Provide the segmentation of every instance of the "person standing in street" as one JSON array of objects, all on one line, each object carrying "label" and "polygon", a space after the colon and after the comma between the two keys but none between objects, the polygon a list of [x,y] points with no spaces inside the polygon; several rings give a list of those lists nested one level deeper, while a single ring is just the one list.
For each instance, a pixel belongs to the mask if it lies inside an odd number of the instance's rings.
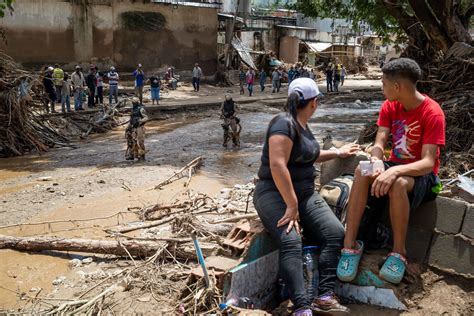
[{"label": "person standing in street", "polygon": [[288,77],[289,85],[295,78],[295,70],[293,66],[291,66],[288,72]]},{"label": "person standing in street", "polygon": [[143,90],[145,78],[145,75],[142,69],[142,65],[140,64],[138,64],[138,68],[133,72],[133,75],[135,79],[135,96],[139,98],[141,104],[143,101]]},{"label": "person standing in street", "polygon": [[246,74],[247,87],[249,92],[249,96],[252,96],[253,92],[253,88],[255,77],[255,71],[251,68],[250,67]]},{"label": "person standing in street", "polygon": [[195,63],[195,65],[193,69],[193,76],[192,81],[195,93],[196,92],[198,92],[200,87],[200,80],[202,76],[202,69],[200,68],[198,63]]},{"label": "person standing in street", "polygon": [[118,87],[119,75],[116,71],[115,67],[111,65],[109,73],[107,75],[109,82],[109,105],[113,104],[112,103],[112,100],[114,97],[115,103],[118,103]]},{"label": "person standing in street", "polygon": [[71,79],[73,85],[74,97],[74,105],[75,111],[80,111],[84,110],[83,105],[83,93],[85,85],[85,79],[83,74],[79,65],[78,64],[75,68],[75,72],[72,74]]},{"label": "person standing in street", "polygon": [[160,96],[160,92],[161,82],[159,77],[156,73],[149,78],[151,89],[151,93],[152,105],[154,105],[156,100],[156,104],[159,104]]},{"label": "person standing in street", "polygon": [[328,92],[333,92],[333,71],[331,68],[331,64],[332,63],[328,64],[325,70],[326,75],[327,91]]},{"label": "person standing in street", "polygon": [[136,159],[143,161],[145,160],[145,123],[149,120],[144,107],[138,98],[134,97],[132,100],[132,111],[128,127],[126,128],[125,135],[127,142],[127,148],[125,156],[126,160],[132,160]]},{"label": "person standing in street", "polygon": [[95,107],[95,95],[97,84],[95,65],[90,65],[89,72],[85,80],[86,80],[86,84],[88,88],[88,108],[90,109]]},{"label": "person standing in street", "polygon": [[260,73],[259,84],[260,82],[261,92],[264,92],[266,79],[267,77],[267,75],[263,68],[262,68]]},{"label": "person standing in street", "polygon": [[64,78],[62,82],[61,93],[61,103],[62,113],[67,113],[71,112],[70,106],[71,86],[71,80],[69,79],[69,75],[65,72],[64,77]]},{"label": "person standing in street", "polygon": [[280,75],[279,71],[275,68],[273,72],[272,73],[272,93],[279,92],[280,88]]},{"label": "person standing in street", "polygon": [[239,76],[240,93],[241,95],[245,94],[244,89],[245,82],[246,76],[246,74],[244,70],[243,66],[240,67]]},{"label": "person standing in street", "polygon": [[44,74],[43,81],[43,85],[46,92],[48,96],[48,98],[45,102],[45,108],[46,112],[56,113],[55,108],[55,103],[57,98],[56,91],[54,84],[53,75],[54,68],[52,67],[47,67]]},{"label": "person standing in street", "polygon": [[344,82],[346,75],[346,70],[344,66],[345,65],[341,65],[341,86],[345,85],[344,84]]},{"label": "person standing in street", "polygon": [[103,105],[103,91],[104,83],[103,81],[104,73],[100,72],[97,66],[95,68],[96,76],[96,80],[97,84],[95,96],[95,103],[98,104]]},{"label": "person standing in street", "polygon": [[56,94],[57,97],[56,100],[57,103],[61,103],[61,96],[62,84],[64,77],[64,71],[60,68],[59,64],[56,63],[52,75],[54,83]]}]

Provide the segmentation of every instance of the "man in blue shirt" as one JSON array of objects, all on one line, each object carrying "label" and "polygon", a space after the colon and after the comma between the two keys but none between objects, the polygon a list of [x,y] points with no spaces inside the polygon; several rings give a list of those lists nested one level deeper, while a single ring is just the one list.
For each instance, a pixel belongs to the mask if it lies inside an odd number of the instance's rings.
[{"label": "man in blue shirt", "polygon": [[144,73],[142,69],[142,65],[140,64],[138,64],[138,68],[133,72],[133,75],[135,79],[135,96],[139,98],[140,102],[140,104],[142,104],[143,98],[143,89],[144,85],[145,77]]}]

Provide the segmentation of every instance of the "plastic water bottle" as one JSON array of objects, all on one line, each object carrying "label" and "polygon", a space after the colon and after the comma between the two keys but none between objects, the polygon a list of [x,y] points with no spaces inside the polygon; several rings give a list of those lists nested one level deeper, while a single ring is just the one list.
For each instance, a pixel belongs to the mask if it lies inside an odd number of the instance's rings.
[{"label": "plastic water bottle", "polygon": [[227,301],[224,303],[219,304],[219,308],[222,310],[226,309],[228,306],[232,306],[241,308],[250,309],[254,309],[254,304],[252,300],[250,298],[246,297],[228,297]]},{"label": "plastic water bottle", "polygon": [[319,257],[318,253],[319,247],[317,246],[304,246],[303,249],[303,271],[305,286],[306,293],[311,300],[312,301],[318,294],[319,278],[318,261]]}]

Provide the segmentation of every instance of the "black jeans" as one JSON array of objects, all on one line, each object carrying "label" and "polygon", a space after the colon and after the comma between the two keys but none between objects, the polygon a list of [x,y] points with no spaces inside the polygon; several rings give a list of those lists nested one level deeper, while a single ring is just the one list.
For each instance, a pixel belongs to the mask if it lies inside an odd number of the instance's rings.
[{"label": "black jeans", "polygon": [[95,103],[98,104],[103,104],[103,86],[98,86],[97,89],[95,97]]},{"label": "black jeans", "polygon": [[[336,279],[336,270],[341,249],[343,245],[344,233],[344,228],[327,204],[314,189],[314,183],[294,184],[295,191],[298,199],[300,222],[303,232],[305,244],[318,245],[321,250],[318,265],[320,275],[319,296],[333,293]],[[287,225],[277,228],[277,223],[284,214],[286,209],[286,205],[273,181],[269,180],[260,180],[257,184],[254,195],[254,205],[264,226],[279,247],[280,273],[285,283],[288,287],[291,299],[297,309],[310,307],[312,303],[305,293],[304,284],[302,254],[302,237],[293,229],[290,233],[286,233]]]},{"label": "black jeans", "polygon": [[199,91],[200,85],[200,78],[194,77],[192,79],[193,86],[195,91]]}]

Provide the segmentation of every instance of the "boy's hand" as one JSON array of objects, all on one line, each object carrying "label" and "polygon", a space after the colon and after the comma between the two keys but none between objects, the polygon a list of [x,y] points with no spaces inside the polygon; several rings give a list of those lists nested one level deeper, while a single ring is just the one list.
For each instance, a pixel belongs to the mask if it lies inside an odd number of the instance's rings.
[{"label": "boy's hand", "polygon": [[371,195],[374,196],[374,195],[378,198],[386,195],[397,178],[396,170],[394,168],[390,168],[383,172],[380,172],[374,175],[375,180],[372,184],[371,189]]}]

